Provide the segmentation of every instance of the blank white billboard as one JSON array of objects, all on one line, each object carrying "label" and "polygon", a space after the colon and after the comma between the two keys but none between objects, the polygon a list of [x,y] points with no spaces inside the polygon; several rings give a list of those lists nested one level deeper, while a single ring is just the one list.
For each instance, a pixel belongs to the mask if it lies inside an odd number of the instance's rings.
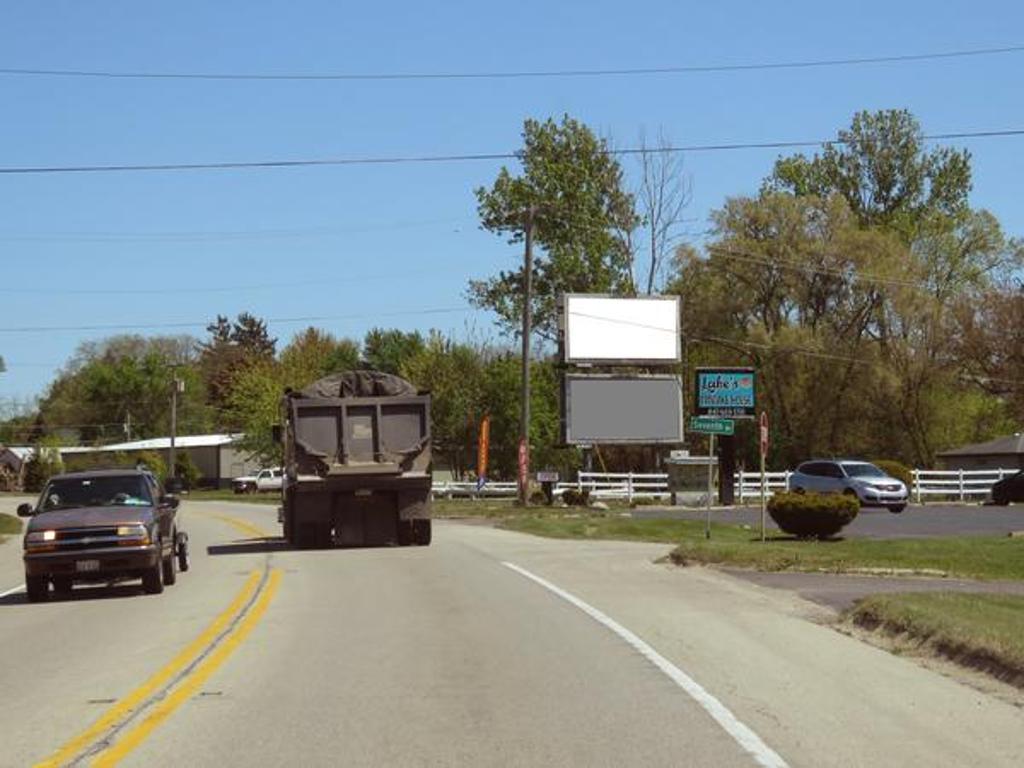
[{"label": "blank white billboard", "polygon": [[630,363],[666,364],[681,361],[680,318],[679,297],[659,297],[621,298],[581,294],[566,294],[564,298],[564,354],[566,363]]},{"label": "blank white billboard", "polygon": [[682,395],[681,377],[668,375],[624,376],[601,375],[587,376],[569,375],[565,377],[563,436],[567,444],[608,444],[612,443],[677,444],[683,441]]}]

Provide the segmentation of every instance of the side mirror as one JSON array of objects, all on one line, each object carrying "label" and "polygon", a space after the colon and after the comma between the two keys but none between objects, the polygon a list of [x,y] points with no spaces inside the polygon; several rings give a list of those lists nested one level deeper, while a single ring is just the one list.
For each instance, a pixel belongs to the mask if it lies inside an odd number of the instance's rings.
[{"label": "side mirror", "polygon": [[278,424],[274,424],[271,428],[272,436],[272,441],[276,444],[281,444],[283,439],[282,432],[282,425]]},{"label": "side mirror", "polygon": [[183,482],[181,478],[175,477],[170,477],[165,480],[164,486],[167,494],[175,494],[180,493],[183,489]]},{"label": "side mirror", "polygon": [[23,503],[17,506],[17,517],[29,517],[33,516],[34,512],[33,506],[28,503]]},{"label": "side mirror", "polygon": [[161,498],[161,504],[171,507],[172,509],[176,509],[179,507],[180,501],[177,497],[168,495],[166,495]]}]

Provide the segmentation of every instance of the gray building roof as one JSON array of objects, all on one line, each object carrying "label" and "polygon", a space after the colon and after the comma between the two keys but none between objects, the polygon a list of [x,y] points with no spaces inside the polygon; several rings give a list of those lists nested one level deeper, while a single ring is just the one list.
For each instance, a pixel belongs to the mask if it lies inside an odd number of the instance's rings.
[{"label": "gray building roof", "polygon": [[938,453],[938,457],[983,456],[1008,455],[1024,455],[1024,434],[1016,433],[1016,434],[982,443],[963,446]]}]

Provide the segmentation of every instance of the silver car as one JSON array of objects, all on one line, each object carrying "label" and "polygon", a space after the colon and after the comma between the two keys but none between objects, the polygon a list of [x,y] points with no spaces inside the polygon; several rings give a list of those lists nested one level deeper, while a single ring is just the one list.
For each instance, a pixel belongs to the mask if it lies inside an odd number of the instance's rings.
[{"label": "silver car", "polygon": [[902,512],[908,502],[908,490],[905,484],[869,462],[853,460],[815,460],[800,464],[789,480],[789,489],[795,492],[842,493],[856,496],[861,505],[884,507],[895,513]]}]

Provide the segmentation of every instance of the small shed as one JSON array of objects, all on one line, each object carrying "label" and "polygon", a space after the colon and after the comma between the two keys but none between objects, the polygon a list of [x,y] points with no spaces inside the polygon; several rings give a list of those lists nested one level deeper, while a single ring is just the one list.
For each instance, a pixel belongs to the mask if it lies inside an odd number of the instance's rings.
[{"label": "small shed", "polygon": [[944,469],[953,470],[1024,469],[1024,434],[1018,433],[1011,436],[1000,438],[987,442],[959,447],[938,453],[938,458]]},{"label": "small shed", "polygon": [[24,477],[25,466],[35,451],[32,447],[25,446],[0,446],[0,491],[18,491],[22,489]]},{"label": "small shed", "polygon": [[[187,453],[202,475],[199,483],[200,487],[230,487],[232,477],[255,473],[261,466],[236,445],[243,436],[239,434],[210,434],[206,435],[184,435],[175,437],[175,450],[180,453]],[[170,437],[160,437],[88,448],[64,448],[60,450],[64,456],[78,453],[107,454],[121,453],[130,456],[147,451],[159,452],[169,463]]]}]

